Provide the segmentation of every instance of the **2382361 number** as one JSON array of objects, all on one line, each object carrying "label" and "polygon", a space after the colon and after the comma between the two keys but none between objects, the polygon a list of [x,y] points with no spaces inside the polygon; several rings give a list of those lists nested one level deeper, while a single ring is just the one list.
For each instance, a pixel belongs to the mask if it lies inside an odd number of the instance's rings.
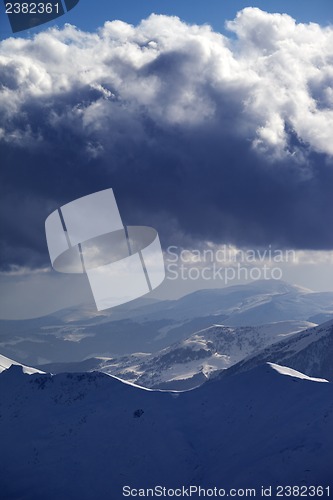
[{"label": "2382361 number", "polygon": [[26,2],[20,3],[16,2],[14,3],[6,3],[5,6],[6,10],[6,14],[59,14],[60,10],[59,3],[51,4],[53,3],[30,3]]},{"label": "2382361 number", "polygon": [[321,486],[277,486],[276,491],[276,496],[279,497],[316,497],[314,498],[321,497],[329,497],[330,493],[330,488]]}]

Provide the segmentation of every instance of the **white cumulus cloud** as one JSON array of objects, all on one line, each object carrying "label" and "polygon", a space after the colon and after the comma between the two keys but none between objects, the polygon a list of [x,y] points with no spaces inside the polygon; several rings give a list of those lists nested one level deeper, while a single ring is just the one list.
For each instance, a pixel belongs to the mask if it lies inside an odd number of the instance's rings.
[{"label": "white cumulus cloud", "polygon": [[[250,140],[255,148],[277,155],[296,154],[300,145],[328,155],[333,155],[333,142],[331,136],[333,125],[333,29],[315,24],[298,24],[288,15],[267,13],[255,8],[245,8],[227,26],[236,36],[236,40],[227,38],[206,26],[188,25],[174,17],[152,15],[135,27],[120,21],[107,22],[97,33],[85,33],[69,25],[62,30],[52,29],[37,35],[32,39],[7,39],[0,44],[0,81],[1,139],[5,141],[21,141],[30,137],[43,141],[45,131],[31,124],[31,115],[36,107],[43,111],[45,122],[54,129],[66,122],[68,127],[77,127],[87,134],[104,130],[96,150],[90,146],[91,155],[103,151],[103,141],[113,140],[119,133],[116,126],[122,115],[135,116],[142,111],[160,126],[180,125],[187,127],[219,118],[221,136],[228,128]],[[133,134],[144,133],[134,120],[131,124]],[[237,111],[230,114],[229,107]]]}]

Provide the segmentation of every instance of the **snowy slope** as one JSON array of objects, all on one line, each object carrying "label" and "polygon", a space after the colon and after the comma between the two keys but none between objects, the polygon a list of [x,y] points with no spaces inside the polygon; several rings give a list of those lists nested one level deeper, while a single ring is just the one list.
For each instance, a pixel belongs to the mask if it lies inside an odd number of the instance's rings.
[{"label": "snowy slope", "polygon": [[12,360],[2,355],[0,355],[0,373],[9,368],[13,365],[18,365],[22,367],[24,373],[28,374],[39,373],[44,373],[43,371],[30,367],[23,365]]},{"label": "snowy slope", "polygon": [[128,356],[116,358],[99,358],[91,359],[78,363],[71,363],[44,365],[39,366],[42,370],[54,373],[70,371],[89,371],[96,370],[113,375],[149,388],[155,388],[181,390],[197,387],[207,380],[215,370],[226,369],[251,354],[288,336],[315,325],[309,322],[295,321],[288,321],[252,327],[229,327],[221,325],[215,325],[190,335],[186,340],[174,344],[158,353],[150,354],[139,353]]},{"label": "snowy slope", "polygon": [[227,373],[221,374],[222,377],[249,370],[265,362],[271,362],[286,365],[291,368],[298,370],[312,377],[321,377],[333,381],[333,320],[328,321],[328,322],[306,330],[292,337],[271,346],[247,358],[230,368]]},{"label": "snowy slope", "polygon": [[[220,369],[225,369],[233,365],[250,354],[276,342],[287,336],[293,335],[309,326],[309,322],[291,321],[289,322],[281,322],[265,325],[246,327],[229,327],[222,325],[216,325],[193,334],[187,339],[166,349],[146,360],[141,365],[142,375],[135,381],[141,385],[158,388],[181,389],[184,379],[188,381],[186,388],[198,386],[199,374],[203,382],[213,371]],[[193,378],[192,385],[189,379]]]},{"label": "snowy slope", "polygon": [[[120,376],[140,374],[133,381],[146,387],[182,390],[199,386],[216,370],[225,369],[233,365],[250,354],[276,342],[287,336],[292,335],[309,326],[308,322],[294,322],[290,321],[251,327],[229,327],[222,325],[216,325],[193,334],[189,338],[147,358],[143,358],[140,363],[135,364],[117,373]],[[111,374],[112,365],[105,364],[101,370]]]},{"label": "snowy slope", "polygon": [[0,409],[2,434],[0,460],[1,494],[5,500],[93,500],[101,498],[121,500],[123,485],[145,488],[159,485],[170,487],[195,485],[206,487],[234,488],[285,485],[333,485],[331,462],[333,451],[333,392],[331,384],[312,381],[280,373],[273,366],[263,365],[247,373],[224,380],[214,380],[193,391],[177,394],[142,390],[100,373],[49,375],[24,375],[19,367],[14,366],[0,375]]}]

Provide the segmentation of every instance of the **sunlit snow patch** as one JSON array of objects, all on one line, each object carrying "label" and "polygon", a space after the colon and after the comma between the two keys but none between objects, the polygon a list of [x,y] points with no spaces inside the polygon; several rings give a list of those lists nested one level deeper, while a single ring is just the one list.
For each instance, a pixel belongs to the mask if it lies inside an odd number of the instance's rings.
[{"label": "sunlit snow patch", "polygon": [[285,375],[301,379],[317,382],[322,382],[329,383],[329,381],[325,379],[310,377],[302,373],[291,368],[279,365],[272,363],[268,363],[271,367],[279,373],[283,375]]}]

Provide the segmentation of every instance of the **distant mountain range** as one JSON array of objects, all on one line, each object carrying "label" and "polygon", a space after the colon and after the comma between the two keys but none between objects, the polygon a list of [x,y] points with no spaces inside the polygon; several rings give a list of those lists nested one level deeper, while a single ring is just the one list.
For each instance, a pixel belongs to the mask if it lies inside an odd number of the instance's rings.
[{"label": "distant mountain range", "polygon": [[98,313],[86,307],[68,309],[43,318],[21,321],[0,321],[0,352],[6,356],[28,365],[36,365],[59,362],[77,362],[93,357],[103,357],[110,358],[137,353],[157,353],[163,349],[187,339],[195,332],[209,328],[216,324],[233,327],[254,326],[277,322],[296,321],[318,323],[333,318],[333,292],[314,292],[279,281],[259,281],[258,282],[219,289],[198,291],[174,301],[137,301],[128,305],[113,309],[108,312]]},{"label": "distant mountain range", "polygon": [[314,324],[300,321],[286,321],[251,327],[232,327],[220,325],[214,325],[191,335],[186,339],[156,353],[150,354],[139,353],[126,356],[111,358],[92,358],[76,363],[59,363],[40,365],[39,368],[45,371],[54,373],[69,372],[91,371],[95,370],[110,374],[145,387],[172,390],[187,390],[201,385],[217,370],[228,368],[253,353],[284,338],[288,338]]}]

